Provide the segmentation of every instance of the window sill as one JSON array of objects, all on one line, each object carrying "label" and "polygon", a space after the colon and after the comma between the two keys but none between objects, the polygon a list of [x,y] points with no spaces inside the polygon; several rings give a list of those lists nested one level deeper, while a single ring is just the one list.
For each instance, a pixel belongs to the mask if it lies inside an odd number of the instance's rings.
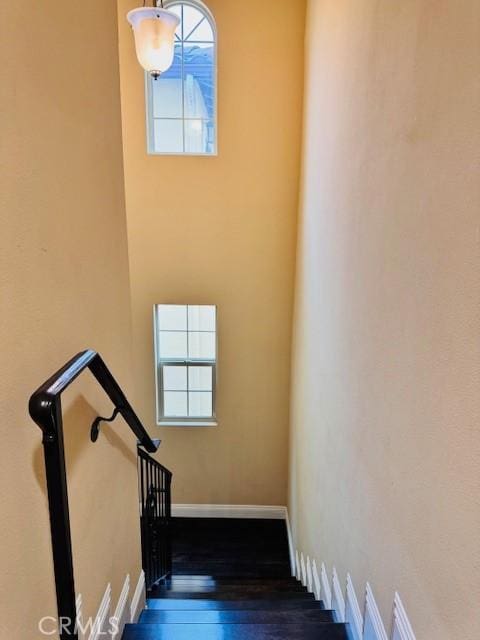
[{"label": "window sill", "polygon": [[157,426],[162,427],[214,427],[218,426],[218,422],[214,421],[169,421],[164,421],[158,422],[157,420]]}]

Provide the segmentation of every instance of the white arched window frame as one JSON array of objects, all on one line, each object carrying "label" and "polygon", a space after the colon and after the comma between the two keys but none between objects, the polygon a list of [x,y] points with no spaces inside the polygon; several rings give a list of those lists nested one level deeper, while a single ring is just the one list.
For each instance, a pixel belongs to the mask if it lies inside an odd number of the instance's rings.
[{"label": "white arched window frame", "polygon": [[173,66],[157,80],[146,74],[147,131],[147,143],[148,153],[154,155],[194,155],[213,156],[217,155],[217,32],[214,17],[206,5],[199,0],[168,0],[163,3],[165,8],[175,12],[182,19],[175,35],[175,56]]}]

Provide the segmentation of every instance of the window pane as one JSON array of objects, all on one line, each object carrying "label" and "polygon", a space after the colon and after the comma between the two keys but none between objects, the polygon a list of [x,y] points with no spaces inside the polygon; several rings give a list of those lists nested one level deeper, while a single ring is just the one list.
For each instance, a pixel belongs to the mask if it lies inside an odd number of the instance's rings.
[{"label": "window pane", "polygon": [[185,152],[195,154],[211,154],[215,152],[214,135],[213,123],[199,119],[197,120],[185,120]]},{"label": "window pane", "polygon": [[188,407],[187,392],[170,392],[166,391],[164,394],[164,417],[188,417]]},{"label": "window pane", "polygon": [[202,66],[213,67],[215,63],[215,43],[187,43],[184,44],[183,54],[184,56],[184,64],[187,66]]},{"label": "window pane", "polygon": [[190,391],[212,391],[213,371],[212,367],[203,366],[201,367],[189,367],[188,372],[188,386]]},{"label": "window pane", "polygon": [[157,317],[158,323],[157,328],[162,331],[167,330],[187,331],[187,305],[157,305]]},{"label": "window pane", "polygon": [[[206,62],[196,60],[188,61],[186,56],[184,68],[184,108],[185,118],[213,119],[215,114],[215,102],[214,69],[213,64]],[[209,48],[200,50],[208,52]]]},{"label": "window pane", "polygon": [[183,9],[183,39],[187,39],[189,35],[197,26],[203,19],[203,14],[197,9],[184,4]]},{"label": "window pane", "polygon": [[190,358],[195,359],[214,360],[216,356],[216,333],[198,332],[189,332],[188,337],[188,349]]},{"label": "window pane", "polygon": [[159,355],[161,359],[187,359],[187,332],[173,332],[161,331],[159,334]]},{"label": "window pane", "polygon": [[182,39],[182,9],[181,5],[175,5],[173,6],[169,6],[168,9],[170,11],[176,15],[180,18],[180,23],[177,28],[175,34],[178,39]]},{"label": "window pane", "polygon": [[[207,78],[207,84],[202,84],[203,78],[193,75],[200,71],[197,66],[195,69],[189,69],[185,71],[184,84],[184,98],[185,118],[191,118],[205,120],[209,119],[209,112],[207,106],[209,82]],[[204,73],[211,76],[212,69],[207,68]]]},{"label": "window pane", "polygon": [[183,123],[181,119],[177,120],[169,119],[156,119],[154,122],[154,152],[159,153],[183,153]]},{"label": "window pane", "polygon": [[203,393],[189,392],[189,417],[196,417],[200,418],[207,417],[212,417],[212,393]]},{"label": "window pane", "polygon": [[190,331],[216,331],[216,310],[215,306],[209,306],[205,305],[197,306],[188,305],[188,327]]},{"label": "window pane", "polygon": [[202,22],[198,25],[188,38],[188,42],[194,41],[213,42],[214,38],[212,28],[207,18],[204,18]]},{"label": "window pane", "polygon": [[182,45],[180,44],[175,46],[175,55],[173,64],[158,80],[149,79],[152,98],[153,114],[154,118],[183,118],[183,107],[182,102],[183,98],[182,81]]},{"label": "window pane", "polygon": [[182,75],[181,68],[182,70],[183,56],[183,46],[181,42],[176,42],[174,45],[174,56],[172,64],[166,71],[162,73],[160,77],[156,80],[152,79],[150,81],[150,85],[152,89],[157,85],[162,83],[163,80],[168,79],[181,79]]},{"label": "window pane", "polygon": [[166,366],[162,368],[163,374],[163,388],[167,391],[187,391],[187,367],[177,366]]}]

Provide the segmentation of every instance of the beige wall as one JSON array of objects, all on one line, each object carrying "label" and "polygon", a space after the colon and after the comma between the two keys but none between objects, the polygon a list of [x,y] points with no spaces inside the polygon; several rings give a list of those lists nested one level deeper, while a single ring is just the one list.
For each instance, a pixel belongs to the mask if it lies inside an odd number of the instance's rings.
[{"label": "beige wall", "polygon": [[211,0],[207,3],[216,17],[219,35],[219,154],[218,158],[146,156],[144,78],[135,58],[132,35],[124,16],[135,0],[119,0],[122,100],[128,228],[133,314],[135,374],[141,412],[149,424],[154,424],[154,400],[152,310],[153,303],[217,303],[219,312],[219,337],[218,428],[161,428],[158,435],[162,438],[161,459],[174,471],[174,498],[175,502],[212,503],[285,504],[286,496],[290,346],[303,71],[304,2],[263,1],[253,6],[234,0]]},{"label": "beige wall", "polygon": [[349,569],[360,594],[369,578],[387,622],[395,588],[400,590],[419,640],[476,640],[480,634],[480,567],[479,308],[480,259],[478,245],[480,225],[478,93],[480,4],[475,0],[457,2],[310,0],[308,21],[306,115],[295,322],[290,485],[290,507],[297,547],[338,569],[343,581]]},{"label": "beige wall", "polygon": [[[28,4],[3,2],[0,8],[2,113],[1,147],[0,326],[1,345],[0,380],[2,450],[0,508],[0,637],[15,640],[38,638],[37,623],[40,616],[56,614],[49,529],[40,431],[27,415],[28,395],[53,371],[85,346],[99,349],[122,385],[131,388],[131,346],[128,273],[120,120],[116,6],[114,1],[50,2]],[[127,571],[135,582],[139,571],[138,526],[133,439],[120,419],[95,446],[89,443],[89,426],[97,412],[110,413],[110,403],[87,373],[64,395],[64,407],[77,588],[84,595],[86,616],[94,613],[109,579],[116,598]]]}]

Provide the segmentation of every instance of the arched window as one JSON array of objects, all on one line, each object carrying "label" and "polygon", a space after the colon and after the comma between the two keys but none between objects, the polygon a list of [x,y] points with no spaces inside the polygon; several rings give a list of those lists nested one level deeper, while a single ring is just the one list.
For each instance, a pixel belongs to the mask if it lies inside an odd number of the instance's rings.
[{"label": "arched window", "polygon": [[215,24],[212,14],[204,4],[198,0],[172,0],[164,2],[164,7],[177,14],[181,21],[175,36],[175,52],[173,66],[156,80],[147,75],[147,125],[148,149],[150,154],[171,154],[216,155],[216,35]]}]

